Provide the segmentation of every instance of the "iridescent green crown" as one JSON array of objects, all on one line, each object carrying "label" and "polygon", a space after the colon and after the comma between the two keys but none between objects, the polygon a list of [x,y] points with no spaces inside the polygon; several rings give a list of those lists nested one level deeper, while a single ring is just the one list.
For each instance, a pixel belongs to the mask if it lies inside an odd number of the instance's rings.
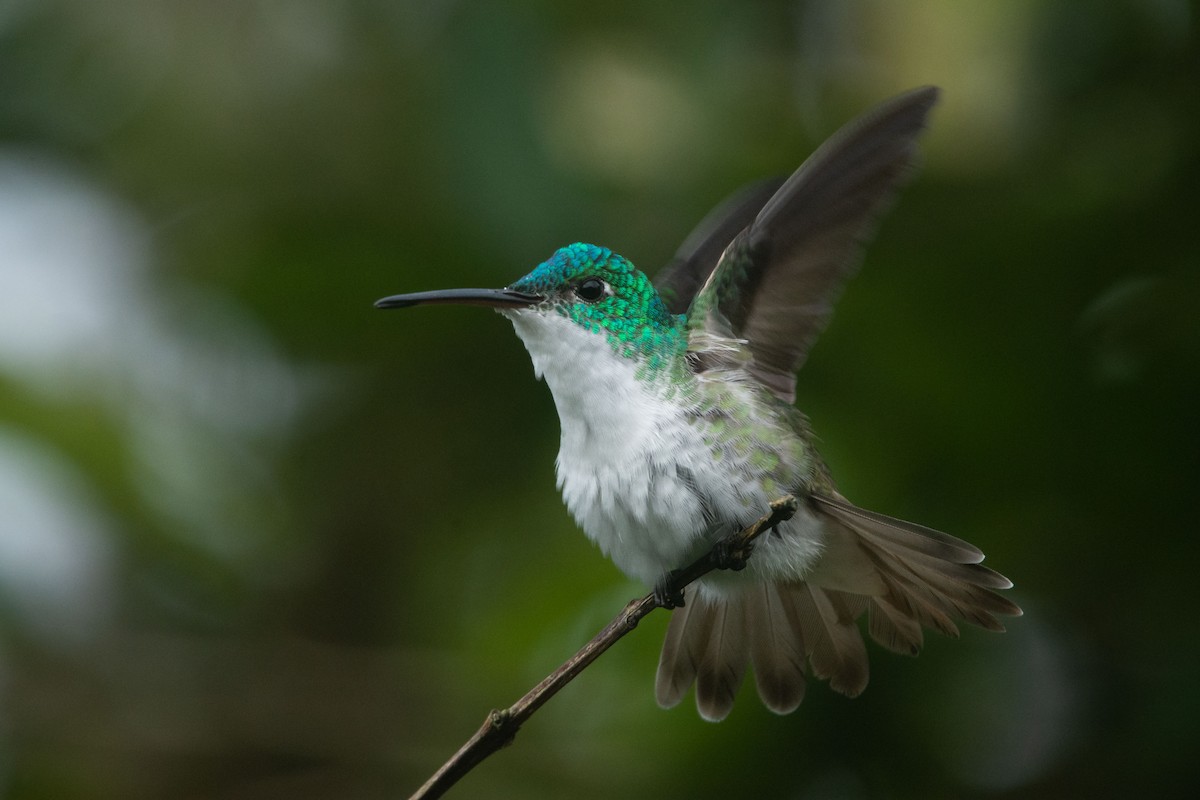
[{"label": "iridescent green crown", "polygon": [[[625,258],[607,248],[583,243],[575,243],[558,249],[549,259],[507,288],[554,298],[556,310],[588,330],[606,335],[615,352],[626,357],[645,357],[650,359],[649,367],[656,370],[667,359],[686,348],[686,335],[683,316],[671,315],[647,276]],[[599,279],[607,287],[599,299],[590,302],[581,298],[576,290],[588,279]]]}]

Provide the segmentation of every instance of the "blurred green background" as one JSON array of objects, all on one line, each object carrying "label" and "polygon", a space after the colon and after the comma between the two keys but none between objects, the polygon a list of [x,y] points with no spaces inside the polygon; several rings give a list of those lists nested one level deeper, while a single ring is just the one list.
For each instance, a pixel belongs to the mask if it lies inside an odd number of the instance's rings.
[{"label": "blurred green background", "polygon": [[1200,91],[1195,5],[1185,2],[819,2],[555,3],[9,0],[0,4],[0,795],[13,798],[393,798],[412,792],[478,725],[490,707],[508,705],[643,589],[625,580],[576,530],[553,487],[558,425],[551,400],[506,321],[476,308],[377,313],[371,301],[393,292],[508,283],[568,241],[602,242],[653,270],[712,205],[743,182],[791,171],[831,131],[877,101],[922,83],[946,89],[924,144],[924,168],[886,221],[801,377],[799,392],[844,491],[859,504],[968,537],[1018,586],[1011,594],[1027,611],[1003,637],[967,630],[959,643],[935,637],[915,661],[874,649],[872,686],[853,702],[815,684],[795,716],[765,713],[749,687],[725,724],[703,724],[690,704],[662,712],[652,701],[653,675],[666,616],[660,611],[535,716],[514,744],[464,779],[454,798],[721,797],[859,798],[1183,796],[1198,784],[1195,599],[1200,327],[1197,215]]}]

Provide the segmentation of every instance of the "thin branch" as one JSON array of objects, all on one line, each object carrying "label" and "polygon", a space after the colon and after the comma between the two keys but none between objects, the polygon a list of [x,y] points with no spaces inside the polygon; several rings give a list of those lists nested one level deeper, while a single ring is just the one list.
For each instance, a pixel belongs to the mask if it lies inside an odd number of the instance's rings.
[{"label": "thin branch", "polygon": [[[491,711],[482,726],[424,785],[411,796],[410,800],[429,800],[440,797],[460,779],[491,754],[511,743],[520,727],[529,717],[651,612],[662,606],[653,591],[642,598],[630,601],[620,614],[574,655],[507,709]],[[680,594],[686,586],[716,568],[739,568],[751,554],[755,541],[759,536],[792,517],[799,504],[794,496],[787,495],[770,503],[770,512],[746,528],[723,540],[705,555],[688,566],[669,575],[665,587],[667,596]]]}]

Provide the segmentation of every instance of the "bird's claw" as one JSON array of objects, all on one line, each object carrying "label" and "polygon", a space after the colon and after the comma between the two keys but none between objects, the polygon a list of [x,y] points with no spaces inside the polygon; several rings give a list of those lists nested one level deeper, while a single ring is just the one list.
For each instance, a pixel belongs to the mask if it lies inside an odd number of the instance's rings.
[{"label": "bird's claw", "polygon": [[718,541],[712,548],[711,555],[715,568],[725,570],[740,571],[745,568],[750,554],[750,548],[742,542],[740,535],[734,534]]},{"label": "bird's claw", "polygon": [[674,585],[679,573],[677,569],[664,574],[656,581],[653,592],[655,602],[661,607],[668,609],[684,607],[685,603],[683,591]]}]

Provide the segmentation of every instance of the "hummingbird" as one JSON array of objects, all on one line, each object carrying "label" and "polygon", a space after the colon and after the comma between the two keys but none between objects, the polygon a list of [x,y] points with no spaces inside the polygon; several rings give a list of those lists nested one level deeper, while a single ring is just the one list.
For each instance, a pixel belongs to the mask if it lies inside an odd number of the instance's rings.
[{"label": "hummingbird", "polygon": [[562,430],[555,474],[566,506],[586,535],[629,577],[660,588],[666,576],[712,550],[715,544],[763,515],[771,501],[789,493],[799,500],[797,514],[758,540],[743,570],[709,572],[675,599],[656,675],[655,697],[663,708],[679,704],[694,682],[698,713],[711,722],[726,718],[750,665],[761,701],[774,713],[791,714],[802,702],[810,676],[851,698],[864,691],[869,673],[860,617],[870,638],[890,651],[916,656],[923,644],[923,627],[957,637],[957,620],[1001,632],[1000,615],[1021,615],[1019,607],[996,592],[1013,584],[981,563],[985,555],[972,544],[939,531],[860,508],[841,495],[820,455],[808,420],[795,406],[795,374],[828,321],[841,287],[857,268],[863,244],[897,188],[913,171],[918,138],[940,93],[936,87],[921,87],[884,102],[838,131],[785,180],[769,179],[736,193],[704,218],[653,282],[624,257],[605,247],[578,242],[561,248],[523,277],[501,289],[455,289],[396,295],[376,301],[380,309],[455,303],[491,307],[510,320],[553,397]]}]

